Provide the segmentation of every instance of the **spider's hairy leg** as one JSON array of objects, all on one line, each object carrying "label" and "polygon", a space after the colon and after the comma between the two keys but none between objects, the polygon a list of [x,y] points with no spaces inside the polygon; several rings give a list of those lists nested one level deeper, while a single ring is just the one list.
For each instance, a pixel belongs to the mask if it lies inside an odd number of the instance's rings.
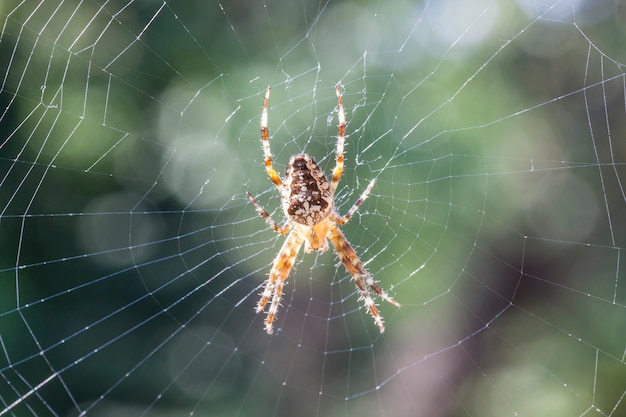
[{"label": "spider's hairy leg", "polygon": [[337,224],[342,225],[346,224],[351,218],[368,196],[374,186],[376,182],[376,179],[373,179],[368,185],[359,198],[348,211],[345,216],[341,216],[336,213],[334,213],[331,215],[333,219]]},{"label": "spider's hairy leg", "polygon": [[261,298],[257,304],[256,313],[263,311],[270,297],[272,297],[271,303],[265,321],[265,329],[269,335],[273,333],[273,323],[280,305],[284,283],[288,276],[292,268],[298,253],[304,241],[298,233],[292,232],[287,237],[282,247],[274,261]]},{"label": "spider's hairy leg", "polygon": [[289,232],[292,226],[291,222],[289,222],[283,227],[279,226],[271,217],[267,211],[257,202],[249,192],[246,192],[248,198],[254,206],[256,211],[263,217],[270,227],[278,233],[283,235]]},{"label": "spider's hairy leg", "polygon": [[345,137],[346,123],[342,97],[338,86],[335,86],[335,90],[338,103],[338,129],[336,153],[336,164],[332,174],[331,184],[330,189],[334,193],[342,175],[344,163],[344,149]]},{"label": "spider's hairy leg", "polygon": [[332,225],[329,232],[329,239],[335,248],[338,255],[344,265],[353,278],[357,287],[360,297],[364,302],[366,307],[369,311],[382,334],[384,331],[383,321],[369,292],[366,285],[384,300],[400,308],[400,304],[387,295],[383,289],[377,285],[371,276],[365,269],[361,261],[352,247],[338,227],[336,225]]},{"label": "spider's hairy leg", "polygon": [[268,105],[271,87],[269,85],[265,95],[261,118],[261,133],[264,156],[265,167],[268,175],[274,184],[281,190],[282,182],[279,176],[273,167],[272,159],[269,141],[269,133],[267,125],[268,121],[268,113],[267,109]]}]

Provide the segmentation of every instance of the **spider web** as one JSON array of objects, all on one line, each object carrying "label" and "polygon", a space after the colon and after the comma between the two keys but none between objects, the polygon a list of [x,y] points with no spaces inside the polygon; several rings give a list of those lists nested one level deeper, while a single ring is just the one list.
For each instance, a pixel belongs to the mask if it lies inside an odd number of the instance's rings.
[{"label": "spider web", "polygon": [[[554,416],[617,416],[626,414],[625,197],[624,193],[626,106],[624,8],[620,2],[559,0],[396,2],[180,2],[24,0],[0,3],[0,416],[338,415],[449,416],[549,415]],[[362,306],[350,277],[332,252],[301,255],[290,275],[272,337],[263,332],[263,316],[253,312],[261,287],[284,238],[275,234],[250,205],[244,193],[249,190],[277,221],[283,220],[277,192],[265,174],[258,124],[266,85],[273,87],[269,108],[269,127],[275,166],[282,173],[290,156],[301,151],[314,156],[327,174],[332,170],[337,127],[335,84],[341,87],[347,119],[346,166],[335,199],[342,215],[374,177],[378,183],[343,231],[373,276],[403,307],[379,303],[387,328],[382,336]]]}]

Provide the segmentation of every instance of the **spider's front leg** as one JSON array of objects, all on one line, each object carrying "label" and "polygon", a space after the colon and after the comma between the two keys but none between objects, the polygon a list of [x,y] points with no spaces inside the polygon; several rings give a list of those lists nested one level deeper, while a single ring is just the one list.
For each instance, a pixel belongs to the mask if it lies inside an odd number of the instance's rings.
[{"label": "spider's front leg", "polygon": [[381,333],[384,332],[383,320],[367,288],[371,288],[374,292],[384,300],[400,308],[400,304],[394,300],[378,285],[367,271],[358,256],[339,228],[333,224],[330,229],[329,234],[329,239],[335,248],[338,255],[344,265],[353,278],[361,299],[364,301],[366,307],[372,316]]},{"label": "spider's front leg", "polygon": [[256,313],[263,311],[270,297],[272,297],[271,302],[265,322],[265,328],[268,334],[273,334],[273,323],[279,308],[283,290],[284,283],[288,276],[293,266],[298,253],[304,241],[297,232],[291,232],[287,237],[282,247],[274,261],[261,298],[257,304]]}]

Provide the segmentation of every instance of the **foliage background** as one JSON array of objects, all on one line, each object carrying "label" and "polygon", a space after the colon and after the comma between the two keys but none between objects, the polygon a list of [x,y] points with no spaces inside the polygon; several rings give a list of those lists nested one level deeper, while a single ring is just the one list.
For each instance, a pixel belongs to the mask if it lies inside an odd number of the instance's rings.
[{"label": "foliage background", "polygon": [[[624,24],[621,4],[606,1],[502,2],[287,2],[53,2],[44,0],[0,3],[0,65],[3,76],[0,91],[0,407],[8,415],[398,415],[458,416],[463,415],[621,415],[625,393],[624,190]],[[361,308],[349,279],[332,254],[304,255],[288,282],[278,336],[268,337],[253,310],[261,284],[282,242],[246,202],[247,189],[279,220],[278,197],[263,171],[258,128],[263,93],[268,84],[273,86],[269,117],[276,167],[282,172],[290,155],[306,150],[331,172],[336,131],[334,84],[342,86],[349,125],[346,170],[336,200],[341,213],[346,210],[374,176],[378,185],[344,231],[380,284],[404,305],[398,310],[381,305],[388,329],[382,337]]]}]

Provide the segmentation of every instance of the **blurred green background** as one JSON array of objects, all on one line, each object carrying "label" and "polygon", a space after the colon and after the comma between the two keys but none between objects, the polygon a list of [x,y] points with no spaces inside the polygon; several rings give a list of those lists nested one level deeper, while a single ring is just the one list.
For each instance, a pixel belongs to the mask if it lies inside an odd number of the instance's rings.
[{"label": "blurred green background", "polygon": [[[0,415],[109,416],[252,415],[609,416],[625,415],[626,371],[625,212],[625,41],[623,7],[611,1],[447,1],[435,2],[145,2],[0,2],[0,312]],[[262,315],[253,313],[261,286],[284,239],[269,229],[244,196],[249,190],[277,221],[282,219],[278,194],[264,172],[258,124],[265,90],[270,84],[269,125],[275,168],[282,173],[291,154],[307,151],[329,173],[333,166],[337,124],[335,84],[341,87],[348,122],[345,172],[335,197],[338,211],[344,214],[374,177],[378,184],[344,231],[372,275],[403,307],[379,305],[388,330],[382,336],[362,307],[349,277],[333,253],[301,255],[287,282],[274,337],[263,333]]]}]

